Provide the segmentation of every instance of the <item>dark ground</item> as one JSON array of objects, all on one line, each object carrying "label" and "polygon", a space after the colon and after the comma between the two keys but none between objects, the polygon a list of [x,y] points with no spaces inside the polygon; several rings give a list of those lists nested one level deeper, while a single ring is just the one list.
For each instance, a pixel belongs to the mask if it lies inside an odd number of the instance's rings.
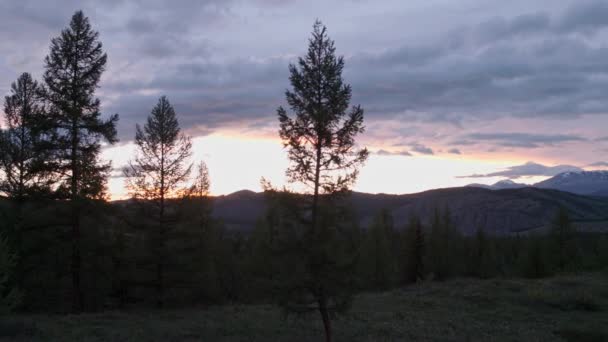
[{"label": "dark ground", "polygon": [[[608,341],[608,272],[604,272],[539,280],[505,279],[480,280],[460,279],[439,283],[427,283],[383,293],[362,294],[357,297],[350,312],[334,320],[335,341]],[[19,315],[1,318],[0,326],[0,341],[251,341],[322,341],[322,328],[318,314],[286,318],[277,307],[269,305],[232,305],[205,308],[161,311],[153,310],[134,310],[126,312],[109,312],[78,315]]]}]

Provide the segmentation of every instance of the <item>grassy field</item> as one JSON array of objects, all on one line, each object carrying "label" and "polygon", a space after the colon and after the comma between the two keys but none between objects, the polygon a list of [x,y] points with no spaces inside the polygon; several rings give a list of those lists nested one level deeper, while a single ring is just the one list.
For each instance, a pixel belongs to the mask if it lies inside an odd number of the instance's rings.
[{"label": "grassy field", "polygon": [[[440,283],[427,283],[383,293],[362,294],[357,297],[349,314],[334,319],[335,341],[608,341],[608,273],[598,273],[539,280],[479,280],[461,279]],[[318,315],[285,318],[278,309],[270,305],[236,305],[198,309],[157,311],[153,310],[53,316],[28,315],[3,318],[0,322],[0,341],[312,341],[322,340],[322,328]]]}]

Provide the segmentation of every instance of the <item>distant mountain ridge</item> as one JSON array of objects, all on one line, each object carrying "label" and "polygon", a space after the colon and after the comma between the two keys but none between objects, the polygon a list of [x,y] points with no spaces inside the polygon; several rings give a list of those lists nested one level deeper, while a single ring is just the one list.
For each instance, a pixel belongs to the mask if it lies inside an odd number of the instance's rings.
[{"label": "distant mountain ridge", "polygon": [[531,185],[516,183],[510,180],[502,180],[492,185],[476,184],[471,184],[467,187],[479,187],[492,190],[497,190],[518,188],[527,187],[534,187],[544,189],[551,189],[574,193],[580,195],[603,196],[608,196],[608,171],[602,170],[600,171],[574,171],[564,172],[541,182]]},{"label": "distant mountain ridge", "polygon": [[[504,235],[548,230],[559,206],[568,208],[574,222],[579,229],[589,231],[608,231],[608,198],[584,196],[556,190],[531,187],[504,189],[497,191],[474,187],[461,187],[431,190],[419,193],[402,195],[353,193],[350,200],[361,227],[368,227],[380,210],[387,209],[393,214],[396,229],[403,229],[413,214],[419,216],[423,223],[429,224],[436,209],[449,208],[453,222],[456,228],[465,234],[472,234],[480,228],[492,234]],[[247,191],[241,191],[228,195],[215,197],[213,215],[225,222],[229,229],[247,232],[252,230],[256,223],[264,214],[267,208],[264,194]]]},{"label": "distant mountain ridge", "polygon": [[561,173],[553,177],[534,185],[535,187],[549,189],[555,189],[563,191],[586,195],[603,195],[608,194],[608,171],[580,171],[578,172],[569,172]]},{"label": "distant mountain ridge", "polygon": [[517,183],[511,180],[507,179],[505,179],[497,182],[491,185],[480,184],[476,183],[467,185],[467,187],[478,187],[492,190],[513,189],[527,187],[530,185],[519,183]]}]

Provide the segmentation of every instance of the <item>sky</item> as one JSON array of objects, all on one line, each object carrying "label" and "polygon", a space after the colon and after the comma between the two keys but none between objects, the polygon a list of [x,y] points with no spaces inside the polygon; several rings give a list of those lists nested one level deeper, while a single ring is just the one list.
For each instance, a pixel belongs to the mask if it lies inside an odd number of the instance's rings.
[{"label": "sky", "polygon": [[492,183],[505,178],[530,184],[567,170],[602,169],[608,165],[608,1],[511,0],[409,0],[283,0],[110,0],[0,1],[0,94],[8,94],[10,85],[24,70],[40,78],[51,38],[57,36],[76,10],[82,9],[90,19],[108,55],[108,64],[97,93],[105,114],[119,113],[119,144],[104,149],[103,158],[113,161],[115,171],[108,184],[113,198],[127,197],[119,170],[132,157],[135,123],[143,123],[160,96],[165,94],[174,106],[183,131],[193,137],[193,162],[204,159],[210,170],[213,195],[225,194],[244,189],[259,191],[261,176],[278,185],[284,184],[287,159],[278,136],[277,106],[285,105],[284,93],[288,86],[288,65],[305,53],[313,22],[318,18],[326,25],[340,55],[345,57],[344,79],[353,89],[352,104],[360,104],[365,110],[366,131],[357,141],[372,152],[354,189],[367,192],[408,193],[472,183]]}]

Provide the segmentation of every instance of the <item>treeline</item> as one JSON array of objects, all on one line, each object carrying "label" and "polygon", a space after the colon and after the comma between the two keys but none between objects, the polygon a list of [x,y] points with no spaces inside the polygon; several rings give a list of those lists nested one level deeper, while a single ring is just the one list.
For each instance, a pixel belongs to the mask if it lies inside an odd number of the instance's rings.
[{"label": "treeline", "polygon": [[327,340],[331,340],[331,317],[348,309],[356,291],[383,290],[419,282],[464,276],[485,278],[518,276],[541,277],[560,272],[600,268],[608,265],[608,243],[606,235],[577,234],[565,210],[559,210],[551,234],[535,236],[495,237],[486,235],[482,226],[474,236],[462,236],[453,226],[449,211],[438,209],[430,223],[413,217],[406,227],[396,227],[388,210],[379,213],[370,227],[359,227],[347,197],[369,152],[356,144],[356,137],[364,131],[362,107],[350,105],[351,87],[342,80],[344,57],[336,56],[334,44],[321,22],[315,22],[307,53],[289,68],[291,88],[285,94],[290,110],[278,107],[279,133],[290,163],[285,176],[299,191],[287,188],[279,189],[262,179],[269,208],[249,235],[227,230],[223,223],[212,218],[213,202],[208,193],[211,182],[205,162],[193,163],[191,139],[180,130],[176,112],[166,96],[161,97],[142,126],[136,125],[134,141],[137,152],[122,171],[131,200],[108,203],[106,184],[113,167],[100,159],[102,144],[115,144],[118,114],[103,120],[95,93],[107,60],[97,33],[80,10],[58,37],[52,39],[41,84],[24,72],[13,85],[4,107],[6,126],[0,137],[0,312],[19,310],[58,312],[127,308],[135,306],[200,306],[230,302],[274,301],[288,312],[319,311]]},{"label": "treeline", "polygon": [[432,221],[423,226],[415,216],[405,227],[394,227],[389,213],[385,212],[378,215],[368,230],[362,232],[360,273],[361,289],[380,290],[423,281],[436,280],[440,281],[455,277],[473,277],[477,278],[512,277],[541,278],[564,272],[588,271],[602,269],[608,266],[608,235],[601,233],[587,233],[577,232],[565,209],[558,210],[549,231],[541,234],[494,236],[486,234],[484,229],[478,229],[476,233],[470,236],[463,235],[451,224],[449,210],[435,210]]},{"label": "treeline", "polygon": [[[474,236],[464,236],[450,226],[445,213],[438,212],[430,225],[423,225],[415,218],[405,227],[394,227],[390,213],[383,211],[377,215],[369,228],[359,228],[353,220],[343,225],[346,229],[342,238],[352,243],[354,259],[347,269],[352,282],[350,289],[356,291],[380,291],[427,281],[440,281],[455,277],[493,278],[498,277],[521,277],[540,278],[563,272],[592,271],[608,266],[608,235],[598,233],[578,233],[573,229],[564,235],[557,220],[550,233],[541,235],[489,236],[480,229]],[[211,202],[203,203],[197,199],[172,201],[176,223],[167,236],[168,245],[163,263],[167,272],[164,287],[165,304],[171,307],[239,302],[246,303],[271,301],[280,295],[284,274],[292,275],[294,263],[284,257],[293,246],[286,244],[291,232],[283,230],[276,210],[271,209],[263,216],[250,234],[230,231],[221,223],[202,213],[200,208],[210,208]],[[157,305],[155,248],[145,205],[126,202],[96,207],[99,212],[87,219],[87,227],[83,232],[83,285],[84,301],[88,310],[96,310]],[[69,244],[57,232],[27,238],[28,252],[20,262],[23,268],[15,269],[16,259],[9,263],[6,238],[0,245],[0,267],[12,266],[13,274],[23,278],[18,292],[4,295],[14,299],[21,298],[20,307],[27,310],[61,312],[70,310]],[[0,287],[13,283],[14,279],[0,279]],[[58,206],[45,213],[51,221]]]}]

